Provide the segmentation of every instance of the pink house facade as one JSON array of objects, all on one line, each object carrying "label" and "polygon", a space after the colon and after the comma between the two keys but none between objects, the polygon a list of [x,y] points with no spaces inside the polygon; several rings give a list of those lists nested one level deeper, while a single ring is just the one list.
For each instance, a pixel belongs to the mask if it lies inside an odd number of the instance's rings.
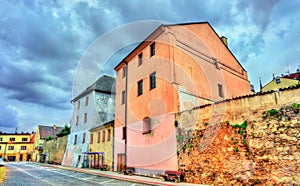
[{"label": "pink house facade", "polygon": [[157,175],[166,170],[178,170],[176,129],[175,113],[191,109],[198,106],[251,93],[247,73],[228,48],[226,38],[220,38],[208,22],[190,23],[175,25],[160,25],[147,39],[142,42],[126,57],[115,67],[116,73],[116,85],[114,155],[114,170],[121,171],[127,168],[133,168],[135,173],[146,175]]}]

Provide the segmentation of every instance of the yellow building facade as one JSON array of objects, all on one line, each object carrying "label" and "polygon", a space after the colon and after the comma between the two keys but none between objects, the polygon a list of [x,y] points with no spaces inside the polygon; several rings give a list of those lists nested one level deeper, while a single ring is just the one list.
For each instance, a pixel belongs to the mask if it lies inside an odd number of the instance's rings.
[{"label": "yellow building facade", "polygon": [[114,121],[110,121],[100,126],[94,128],[90,130],[90,135],[89,152],[86,154],[88,155],[89,167],[94,168],[102,168],[110,170],[112,169],[113,161],[113,131]]},{"label": "yellow building facade", "polygon": [[0,132],[0,157],[4,158],[9,161],[30,161],[32,160],[34,141],[35,133],[8,133],[4,133]]},{"label": "yellow building facade", "polygon": [[273,80],[267,84],[262,88],[262,92],[272,91],[273,90],[277,90],[282,88],[286,88],[294,86],[299,85],[299,80],[286,78],[280,77],[276,77],[278,78],[273,78]]}]

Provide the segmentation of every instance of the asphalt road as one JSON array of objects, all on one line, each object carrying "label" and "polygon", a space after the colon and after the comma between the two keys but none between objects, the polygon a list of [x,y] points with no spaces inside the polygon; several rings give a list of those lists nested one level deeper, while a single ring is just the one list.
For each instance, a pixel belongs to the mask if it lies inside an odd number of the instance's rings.
[{"label": "asphalt road", "polygon": [[6,171],[5,170],[4,182],[1,183],[0,179],[0,185],[11,186],[15,186],[13,185],[20,186],[24,185],[35,186],[57,186],[62,185],[66,186],[71,185],[79,185],[83,186],[88,185],[92,185],[115,186],[141,186],[145,184],[136,183],[125,181],[104,177],[97,176],[89,174],[76,172],[72,171],[53,168],[41,166],[33,164],[21,163],[7,163],[5,167]]}]

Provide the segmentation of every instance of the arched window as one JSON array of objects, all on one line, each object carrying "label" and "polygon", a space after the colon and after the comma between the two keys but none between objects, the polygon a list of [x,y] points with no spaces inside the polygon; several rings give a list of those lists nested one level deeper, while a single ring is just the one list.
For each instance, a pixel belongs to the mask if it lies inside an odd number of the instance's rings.
[{"label": "arched window", "polygon": [[146,134],[151,132],[151,118],[147,117],[143,119],[143,134]]}]

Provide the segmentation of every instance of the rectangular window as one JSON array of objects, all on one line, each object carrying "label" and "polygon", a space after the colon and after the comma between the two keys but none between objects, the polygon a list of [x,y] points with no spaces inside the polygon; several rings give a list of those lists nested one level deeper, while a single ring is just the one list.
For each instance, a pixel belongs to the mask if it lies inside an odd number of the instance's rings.
[{"label": "rectangular window", "polygon": [[220,97],[224,98],[223,86],[220,84],[218,84],[218,88],[219,96]]},{"label": "rectangular window", "polygon": [[78,101],[77,104],[77,109],[80,109],[80,101]]},{"label": "rectangular window", "polygon": [[21,140],[26,142],[28,139],[29,138],[21,138],[23,139]]},{"label": "rectangular window", "polygon": [[79,116],[76,116],[76,125],[78,125],[79,121]]},{"label": "rectangular window", "polygon": [[88,106],[89,98],[89,96],[86,96],[85,105],[86,106]]},{"label": "rectangular window", "polygon": [[14,150],[14,146],[8,146],[8,150]]},{"label": "rectangular window", "polygon": [[108,129],[107,140],[108,141],[110,141],[111,137],[111,129]]},{"label": "rectangular window", "polygon": [[278,78],[276,78],[276,84],[280,84],[281,82],[282,81]]},{"label": "rectangular window", "polygon": [[142,65],[143,61],[143,54],[141,52],[138,56],[138,66]]},{"label": "rectangular window", "polygon": [[150,47],[150,57],[154,56],[155,54],[155,42],[151,44]]},{"label": "rectangular window", "polygon": [[84,123],[88,122],[87,121],[87,113],[84,113]]},{"label": "rectangular window", "polygon": [[91,133],[90,136],[90,144],[93,144],[93,133]]},{"label": "rectangular window", "polygon": [[26,146],[21,146],[21,150],[26,150]]},{"label": "rectangular window", "polygon": [[83,133],[82,143],[85,143],[86,135],[86,133]]},{"label": "rectangular window", "polygon": [[122,98],[121,103],[122,105],[125,104],[126,96],[126,92],[124,91],[122,91]]},{"label": "rectangular window", "polygon": [[156,72],[153,72],[155,73],[150,74],[150,90],[156,88]]},{"label": "rectangular window", "polygon": [[122,77],[124,78],[126,75],[126,66],[122,68]]},{"label": "rectangular window", "polygon": [[102,133],[102,142],[105,142],[105,130],[103,130]]},{"label": "rectangular window", "polygon": [[3,146],[0,146],[0,151],[2,147]]},{"label": "rectangular window", "polygon": [[143,93],[143,80],[140,80],[138,83],[138,96],[142,95]]},{"label": "rectangular window", "polygon": [[15,141],[15,139],[16,138],[12,137],[11,136],[10,141]]},{"label": "rectangular window", "polygon": [[74,141],[74,145],[78,144],[77,143],[77,135],[75,135]]},{"label": "rectangular window", "polygon": [[0,141],[3,141],[3,139],[4,138],[0,137]]},{"label": "rectangular window", "polygon": [[126,127],[122,127],[122,139],[125,139],[126,137]]},{"label": "rectangular window", "polygon": [[98,132],[98,136],[97,143],[100,143],[100,138],[101,140],[100,136],[100,132]]}]

